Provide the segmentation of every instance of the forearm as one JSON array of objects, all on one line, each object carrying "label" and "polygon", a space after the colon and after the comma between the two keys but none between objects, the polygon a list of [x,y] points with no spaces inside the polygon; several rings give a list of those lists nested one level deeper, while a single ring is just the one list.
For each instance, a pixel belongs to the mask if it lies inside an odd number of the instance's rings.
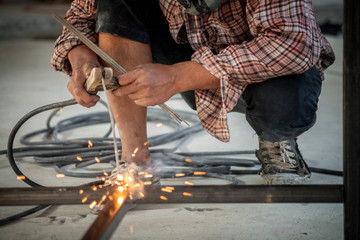
[{"label": "forearm", "polygon": [[188,62],[183,62],[172,65],[173,77],[175,87],[177,90],[177,92],[184,92],[190,90],[202,90],[215,89],[220,87],[220,79],[216,77],[209,72],[200,64],[196,62],[192,61],[186,61]]},{"label": "forearm", "polygon": [[[94,43],[97,43],[98,37],[94,29],[95,27],[95,23],[94,19],[96,14],[96,10],[94,4],[94,0],[87,1],[83,0],[77,0],[72,2],[71,6],[67,13],[64,17],[67,21],[73,25]],[[61,36],[56,40],[54,52],[51,61],[54,70],[63,72],[70,75],[72,70],[68,57],[69,52],[75,47],[82,44],[82,42],[64,27]]]}]

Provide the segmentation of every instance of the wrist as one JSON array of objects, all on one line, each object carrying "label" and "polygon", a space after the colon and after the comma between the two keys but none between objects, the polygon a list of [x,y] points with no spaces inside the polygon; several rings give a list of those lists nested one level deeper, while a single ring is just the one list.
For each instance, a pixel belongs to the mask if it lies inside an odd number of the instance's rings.
[{"label": "wrist", "polygon": [[100,66],[100,64],[97,55],[90,49],[87,46],[83,45],[79,45],[70,50],[68,54],[68,58],[71,65],[73,69],[80,68],[86,63],[92,63],[93,65]]}]

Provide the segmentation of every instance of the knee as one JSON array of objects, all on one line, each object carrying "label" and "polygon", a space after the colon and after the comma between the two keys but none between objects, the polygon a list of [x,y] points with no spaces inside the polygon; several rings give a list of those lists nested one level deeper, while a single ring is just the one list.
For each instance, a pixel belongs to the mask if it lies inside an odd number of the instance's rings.
[{"label": "knee", "polygon": [[321,87],[321,79],[316,79],[312,76],[296,76],[298,77],[287,79],[278,79],[273,82],[270,81],[262,86],[255,86],[249,89],[246,99],[247,104],[246,115],[246,119],[260,137],[266,140],[273,141],[280,141],[296,137],[312,127],[316,119],[317,105]]}]

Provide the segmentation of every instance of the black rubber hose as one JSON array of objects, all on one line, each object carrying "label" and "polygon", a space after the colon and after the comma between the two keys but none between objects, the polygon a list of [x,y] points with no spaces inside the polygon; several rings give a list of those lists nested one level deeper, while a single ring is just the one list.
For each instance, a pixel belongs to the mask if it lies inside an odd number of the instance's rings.
[{"label": "black rubber hose", "polygon": [[[36,115],[40,113],[48,110],[77,104],[76,100],[75,99],[71,99],[71,100],[64,101],[51,104],[40,107],[30,112],[21,118],[14,127],[9,136],[7,150],[8,157],[10,164],[10,165],[14,171],[18,176],[24,176],[23,172],[19,169],[15,162],[15,161],[12,149],[13,149],[13,144],[15,137],[16,134],[20,128],[27,120]],[[33,187],[45,187],[37,183],[26,177],[26,178],[22,180],[29,185]]]}]

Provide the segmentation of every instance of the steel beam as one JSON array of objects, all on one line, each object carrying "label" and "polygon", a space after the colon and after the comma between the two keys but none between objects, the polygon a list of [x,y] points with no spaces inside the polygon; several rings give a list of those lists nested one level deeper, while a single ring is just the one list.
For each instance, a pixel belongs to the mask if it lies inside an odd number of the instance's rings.
[{"label": "steel beam", "polygon": [[109,197],[110,200],[108,201],[103,209],[85,234],[82,239],[85,240],[106,240],[110,238],[127,212],[131,209],[132,204],[126,201],[128,194],[126,191],[122,192],[115,191],[114,194]]},{"label": "steel beam", "polygon": [[[210,186],[173,186],[175,190],[171,193],[162,191],[161,186],[152,186],[145,188],[145,198],[136,202],[138,203],[298,203],[302,202],[315,203],[339,203],[343,202],[343,185],[241,185],[233,186],[215,185]],[[111,195],[115,188],[104,188],[94,191],[90,188],[69,187],[67,188],[62,187],[60,188],[0,188],[0,206],[31,205],[62,205],[81,204],[84,197],[88,198],[87,203],[94,201],[99,201],[107,192]],[[79,195],[79,189],[83,189],[83,193]],[[160,196],[164,196],[168,200],[163,200]]]},{"label": "steel beam", "polygon": [[360,174],[360,163],[359,159],[360,153],[360,81],[360,32],[359,34],[360,24],[359,16],[360,8],[360,1],[345,0],[344,9],[344,51],[343,74],[343,89],[344,93],[343,106],[343,155],[344,177],[345,196],[344,209],[344,239],[359,239],[360,233],[360,182],[359,178]]}]

